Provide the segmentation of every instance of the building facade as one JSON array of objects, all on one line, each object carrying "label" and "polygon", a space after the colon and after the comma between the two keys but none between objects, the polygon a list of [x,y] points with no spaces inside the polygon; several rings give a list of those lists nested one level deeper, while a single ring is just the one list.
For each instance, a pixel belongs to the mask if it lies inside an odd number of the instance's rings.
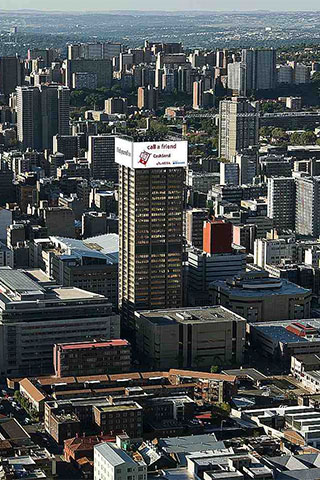
[{"label": "building facade", "polygon": [[[167,308],[180,307],[182,300],[182,266],[183,244],[183,209],[184,187],[187,142],[155,142],[148,144],[119,139],[116,159],[120,163],[119,180],[119,303],[125,328],[134,330],[133,319],[133,311],[138,309]],[[169,159],[161,161],[159,157]],[[135,151],[141,152],[136,156]]]},{"label": "building facade", "polygon": [[136,344],[139,355],[155,369],[165,369],[169,367],[184,368],[189,367],[194,368],[203,367],[208,368],[213,364],[242,363],[245,341],[245,319],[223,307],[213,306],[211,307],[200,307],[136,312]]},{"label": "building facade", "polygon": [[40,373],[47,374],[53,372],[53,344],[62,343],[67,339],[71,342],[80,341],[102,337],[111,339],[120,337],[120,328],[119,317],[112,312],[112,306],[105,297],[75,288],[45,288],[31,278],[23,271],[2,267],[0,271],[0,283],[2,291],[0,301],[0,375],[27,375]]},{"label": "building facade", "polygon": [[236,154],[249,147],[258,145],[259,121],[259,108],[257,104],[249,102],[245,97],[234,97],[230,100],[222,100],[219,105],[219,156],[227,160],[232,161]]}]

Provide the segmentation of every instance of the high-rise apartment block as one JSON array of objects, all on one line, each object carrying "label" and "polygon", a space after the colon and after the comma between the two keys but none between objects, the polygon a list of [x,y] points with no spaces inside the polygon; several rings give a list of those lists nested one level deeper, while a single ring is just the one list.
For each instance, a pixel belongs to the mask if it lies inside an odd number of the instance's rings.
[{"label": "high-rise apartment block", "polygon": [[18,140],[23,148],[30,148],[40,150],[48,148],[52,150],[53,140],[53,136],[57,134],[64,135],[69,135],[69,118],[70,92],[68,88],[55,84],[49,84],[36,87],[17,87],[17,122]]},{"label": "high-rise apartment block", "polygon": [[151,110],[157,110],[158,106],[158,89],[153,87],[149,85],[150,86],[144,87],[139,87],[138,90],[138,108],[140,109]]},{"label": "high-rise apartment block", "polygon": [[219,109],[219,156],[230,161],[239,153],[244,149],[258,144],[259,128],[259,108],[257,103],[252,103],[243,97],[234,97],[230,100],[224,100],[220,102]]},{"label": "high-rise apartment block", "polygon": [[295,189],[296,191],[295,183],[295,179],[291,177],[272,177],[268,179],[268,217],[272,218],[274,227],[280,229],[289,229],[293,230],[295,226]]},{"label": "high-rise apartment block", "polygon": [[99,135],[97,136],[89,136],[88,143],[88,159],[91,170],[92,177],[95,179],[116,180],[118,175],[118,166],[115,162],[115,136],[111,135]]},{"label": "high-rise apartment block", "polygon": [[232,91],[232,93],[237,95],[242,96],[246,94],[246,70],[244,62],[235,62],[228,64],[228,89]]},{"label": "high-rise apartment block", "polygon": [[296,203],[295,228],[297,233],[301,235],[309,235],[316,237],[320,235],[320,218],[319,214],[320,208],[320,176],[313,177],[304,177],[296,179]]},{"label": "high-rise apartment block", "polygon": [[113,97],[108,99],[105,102],[105,110],[107,114],[126,114],[127,112],[127,107],[128,105],[127,98]]},{"label": "high-rise apartment block", "polygon": [[204,208],[194,208],[190,210],[187,210],[186,215],[186,239],[189,245],[191,245],[198,249],[203,250],[203,222],[207,219],[209,214],[208,209]]},{"label": "high-rise apartment block", "polygon": [[120,164],[119,177],[119,302],[124,326],[133,329],[133,311],[139,309],[172,308],[181,306],[182,298],[183,211],[183,199],[185,171],[184,167],[187,165],[187,142],[179,141],[135,142],[128,137],[116,139],[116,161]]}]

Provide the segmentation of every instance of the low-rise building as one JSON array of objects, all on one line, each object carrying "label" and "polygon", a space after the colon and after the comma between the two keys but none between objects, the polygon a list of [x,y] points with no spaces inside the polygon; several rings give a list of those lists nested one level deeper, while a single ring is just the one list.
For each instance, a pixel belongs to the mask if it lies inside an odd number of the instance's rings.
[{"label": "low-rise building", "polygon": [[301,287],[284,279],[272,278],[264,271],[255,271],[257,272],[242,273],[231,279],[213,281],[209,287],[212,304],[217,305],[222,305],[245,318],[250,322],[310,318],[310,312],[312,291]]},{"label": "low-rise building", "polygon": [[79,342],[58,344],[54,345],[53,358],[55,372],[55,376],[60,377],[69,376],[96,375],[108,373],[123,373],[129,371],[131,366],[131,348],[130,344],[127,340],[117,339],[107,341]]},{"label": "low-rise building", "polygon": [[125,432],[130,437],[136,439],[141,437],[143,433],[143,409],[137,402],[129,401],[127,402],[107,405],[95,406],[93,408],[93,412],[95,423],[99,428],[101,432],[108,433],[120,433]]},{"label": "low-rise building", "polygon": [[[250,338],[250,345],[259,350],[260,354],[276,362],[282,362],[289,367],[292,356],[296,357],[302,355],[320,355],[320,319],[306,319],[304,320],[294,321],[290,320],[252,323],[248,324],[248,330]],[[298,376],[302,374],[298,372],[303,367],[296,368],[296,360],[293,368]]]},{"label": "low-rise building", "polygon": [[213,364],[221,364],[241,362],[243,357],[245,341],[245,326],[246,322],[243,317],[231,312],[224,307],[212,306],[213,307],[186,308],[135,312],[136,328],[136,345],[140,356],[144,362],[148,362],[154,369],[165,369],[171,367],[195,367],[200,366],[208,368]]},{"label": "low-rise building", "polygon": [[94,447],[94,478],[98,480],[147,480],[147,466],[143,460],[137,461],[133,460],[126,452],[114,444],[102,443]]}]

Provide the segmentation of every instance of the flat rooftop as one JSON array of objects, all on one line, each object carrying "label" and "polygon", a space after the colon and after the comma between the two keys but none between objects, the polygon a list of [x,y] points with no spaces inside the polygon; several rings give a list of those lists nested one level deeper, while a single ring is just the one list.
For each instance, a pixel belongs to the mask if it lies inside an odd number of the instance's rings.
[{"label": "flat rooftop", "polygon": [[192,324],[199,323],[206,323],[238,321],[244,321],[243,317],[236,314],[221,306],[212,306],[208,307],[200,307],[194,308],[194,307],[175,309],[162,310],[144,311],[137,312],[137,316],[148,319],[151,323],[158,325],[168,325],[176,323]]},{"label": "flat rooftop", "polygon": [[44,290],[38,283],[29,278],[23,270],[17,269],[13,269],[9,267],[0,267],[0,283],[6,287],[13,292],[19,293],[32,292],[43,292]]},{"label": "flat rooftop", "polygon": [[209,289],[218,289],[231,296],[252,298],[280,295],[304,295],[311,294],[311,290],[299,286],[285,279],[280,280],[274,277],[273,281],[262,279],[246,280],[243,282],[245,286],[232,285],[226,281],[220,280],[213,281],[209,286]]},{"label": "flat rooftop", "polygon": [[128,404],[114,404],[103,406],[99,406],[97,407],[99,411],[101,411],[105,413],[111,412],[118,412],[122,411],[142,409],[138,404],[134,403],[135,404],[132,403]]},{"label": "flat rooftop", "polygon": [[82,299],[93,298],[98,297],[103,298],[103,296],[95,293],[90,292],[74,287],[62,287],[58,288],[55,288],[50,291],[54,292],[56,296],[59,300],[71,300]]},{"label": "flat rooftop", "polygon": [[115,339],[113,340],[108,341],[86,342],[78,342],[67,344],[59,344],[60,348],[65,351],[65,350],[88,349],[95,349],[107,347],[120,346],[128,346],[129,342],[126,340],[119,339]]},{"label": "flat rooftop", "polygon": [[43,283],[55,283],[55,281],[50,279],[50,278],[43,270],[39,269],[27,269],[29,270],[25,270],[25,274],[33,281]]},{"label": "flat rooftop", "polygon": [[309,326],[315,328],[318,332],[319,337],[315,335],[305,336],[300,336],[286,329],[289,326],[294,326],[294,320],[269,322],[258,322],[250,325],[250,330],[251,328],[255,329],[263,335],[270,338],[275,342],[287,343],[320,342],[320,319],[305,319],[301,320],[299,319],[298,323],[304,326]]}]

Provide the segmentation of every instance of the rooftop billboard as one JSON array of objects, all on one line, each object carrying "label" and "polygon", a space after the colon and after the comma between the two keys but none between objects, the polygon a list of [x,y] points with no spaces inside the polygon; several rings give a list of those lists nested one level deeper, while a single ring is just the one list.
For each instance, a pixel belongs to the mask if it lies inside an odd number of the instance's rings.
[{"label": "rooftop billboard", "polygon": [[143,169],[150,168],[169,168],[186,167],[187,165],[188,153],[188,145],[187,141],[167,141],[145,142],[134,142],[121,138],[115,138],[115,160],[118,164],[133,168],[139,168]]}]

